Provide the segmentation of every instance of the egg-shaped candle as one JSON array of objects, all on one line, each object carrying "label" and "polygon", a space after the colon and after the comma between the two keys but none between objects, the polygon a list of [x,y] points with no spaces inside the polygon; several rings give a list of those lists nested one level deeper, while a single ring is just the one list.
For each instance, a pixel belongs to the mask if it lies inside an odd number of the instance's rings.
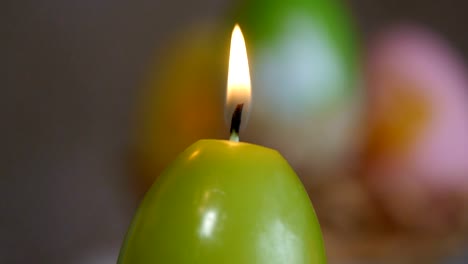
[{"label": "egg-shaped candle", "polygon": [[320,227],[311,203],[305,190],[298,177],[285,160],[277,151],[257,145],[239,142],[239,133],[243,117],[250,107],[250,77],[244,40],[240,28],[236,27],[233,32],[231,42],[226,110],[231,119],[231,140],[200,140],[189,147],[173,161],[156,181],[145,196],[135,216],[122,247],[118,264],[187,263],[269,263],[297,263],[322,264],[326,263]]}]

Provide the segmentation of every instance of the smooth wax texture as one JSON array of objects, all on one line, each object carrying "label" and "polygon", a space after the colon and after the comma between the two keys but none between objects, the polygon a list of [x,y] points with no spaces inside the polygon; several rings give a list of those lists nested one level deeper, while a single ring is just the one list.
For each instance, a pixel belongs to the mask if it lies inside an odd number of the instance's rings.
[{"label": "smooth wax texture", "polygon": [[286,263],[291,264],[300,263],[321,264],[326,262],[320,228],[311,203],[299,179],[282,156],[277,151],[256,145],[220,140],[200,140],[184,151],[163,173],[154,184],[144,198],[130,228],[120,254],[118,264],[183,263],[250,263],[263,264]]}]

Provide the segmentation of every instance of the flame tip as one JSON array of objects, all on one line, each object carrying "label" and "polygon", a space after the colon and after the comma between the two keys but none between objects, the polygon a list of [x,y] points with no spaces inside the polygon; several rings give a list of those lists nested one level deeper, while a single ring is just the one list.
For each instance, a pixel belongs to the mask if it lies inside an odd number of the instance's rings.
[{"label": "flame tip", "polygon": [[[249,67],[247,52],[244,36],[238,23],[236,23],[232,32],[229,60],[228,81],[227,85],[226,104],[227,110],[229,117],[227,118],[231,119],[232,110],[241,104],[246,112],[248,112],[251,98],[251,85]],[[238,134],[240,123],[240,116],[242,113],[242,109],[239,113],[239,120],[235,130]],[[231,121],[235,121],[233,118]],[[232,123],[231,125],[231,131],[232,129]]]}]

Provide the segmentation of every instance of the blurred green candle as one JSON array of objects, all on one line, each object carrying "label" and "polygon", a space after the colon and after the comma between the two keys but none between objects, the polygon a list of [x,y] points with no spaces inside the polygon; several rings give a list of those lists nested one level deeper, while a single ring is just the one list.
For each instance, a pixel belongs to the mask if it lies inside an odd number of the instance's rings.
[{"label": "blurred green candle", "polygon": [[143,200],[130,228],[120,253],[118,264],[189,263],[249,263],[266,264],[283,263],[294,264],[298,263],[321,264],[327,263],[319,224],[307,194],[299,179],[284,158],[275,150],[251,144],[238,142],[238,135],[242,113],[250,109],[250,78],[244,41],[240,29],[236,26],[232,36],[228,83],[228,91],[226,99],[228,113],[234,111],[231,128],[231,140],[200,140],[185,150],[163,173],[153,185]]}]

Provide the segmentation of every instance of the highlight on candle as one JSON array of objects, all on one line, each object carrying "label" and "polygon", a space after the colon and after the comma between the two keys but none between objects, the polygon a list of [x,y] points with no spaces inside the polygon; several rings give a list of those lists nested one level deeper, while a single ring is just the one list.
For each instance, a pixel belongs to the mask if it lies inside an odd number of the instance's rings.
[{"label": "highlight on candle", "polygon": [[[240,27],[236,24],[233,30],[231,40],[229,62],[228,80],[227,84],[226,103],[226,119],[228,123],[231,123],[231,135],[234,129],[237,135],[239,129],[244,128],[247,120],[250,108],[251,94],[251,86],[250,75],[247,52],[244,38]],[[236,114],[239,120],[234,120],[233,115]],[[238,110],[241,109],[240,113],[235,113],[236,109]]]}]

